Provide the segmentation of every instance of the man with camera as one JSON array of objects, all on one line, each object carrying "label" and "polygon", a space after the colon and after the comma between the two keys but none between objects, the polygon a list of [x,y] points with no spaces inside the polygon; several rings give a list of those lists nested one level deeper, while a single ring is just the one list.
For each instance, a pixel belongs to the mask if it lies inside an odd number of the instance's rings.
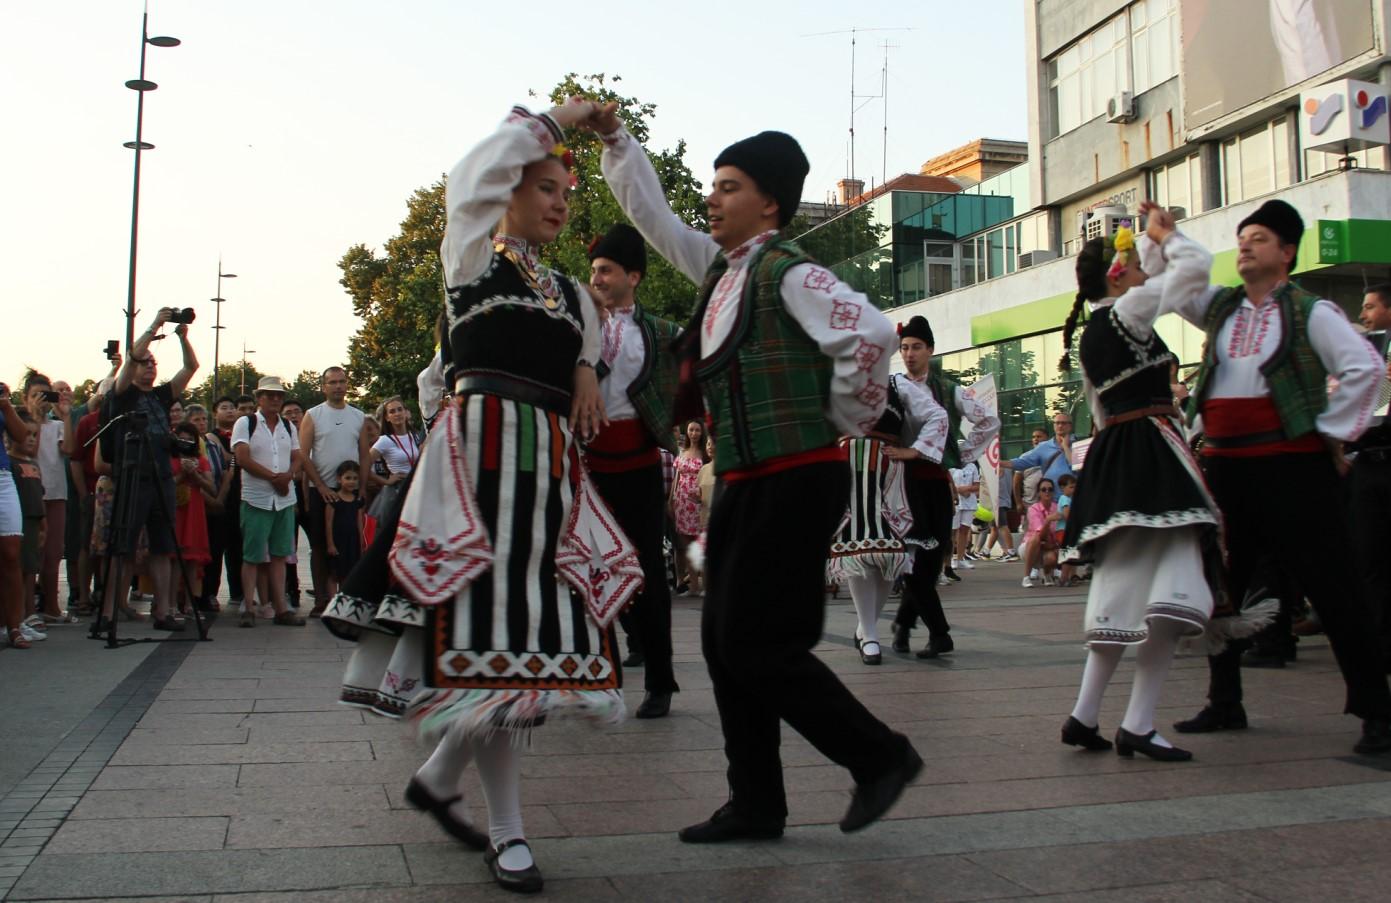
[{"label": "man with camera", "polygon": [[[95,631],[104,630],[103,622],[112,616],[117,593],[128,586],[142,532],[148,544],[147,571],[154,586],[153,628],[177,632],[184,628],[171,611],[173,569],[172,558],[175,554],[175,490],[171,460],[173,435],[168,413],[170,406],[179,398],[199,366],[187,334],[194,311],[161,307],[150,327],[136,338],[117,376],[113,395],[108,404],[108,430],[102,450],[118,477],[117,510],[131,514],[121,525],[127,528],[119,546],[111,546],[111,577],[107,581],[102,614]],[[157,364],[149,348],[164,324],[173,322],[181,346],[182,367],[169,382],[156,386]],[[126,440],[136,430],[142,431],[148,451],[140,461],[126,461],[126,454],[142,448],[139,443]],[[124,481],[119,478],[128,466],[135,472]]]}]

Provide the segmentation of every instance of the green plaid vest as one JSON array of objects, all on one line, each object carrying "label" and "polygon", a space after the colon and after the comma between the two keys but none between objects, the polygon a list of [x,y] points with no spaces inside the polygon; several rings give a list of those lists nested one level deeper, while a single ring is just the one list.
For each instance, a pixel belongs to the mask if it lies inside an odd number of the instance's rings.
[{"label": "green plaid vest", "polygon": [[[634,305],[634,323],[641,330],[646,350],[643,367],[628,389],[627,394],[640,418],[656,444],[674,453],[678,450],[670,429],[674,420],[673,403],[679,382],[679,370],[671,346],[682,331],[677,324],[647,313],[639,303]],[[608,367],[601,361],[595,369],[601,378],[607,375]]]},{"label": "green plaid vest", "polygon": [[[1307,338],[1309,317],[1318,297],[1288,282],[1275,293],[1274,299],[1281,307],[1282,336],[1275,354],[1260,368],[1270,389],[1270,396],[1279,415],[1286,438],[1293,439],[1315,431],[1317,418],[1325,409],[1327,401],[1327,373]],[[1244,287],[1222,288],[1213,299],[1204,317],[1205,345],[1196,385],[1189,401],[1188,414],[1190,422],[1200,413],[1212,373],[1218,365],[1218,337],[1225,322],[1238,308],[1245,297]]]},{"label": "green plaid vest", "polygon": [[684,362],[682,375],[697,381],[716,441],[716,474],[751,468],[768,460],[835,445],[840,437],[826,416],[833,364],[784,308],[779,284],[789,267],[811,260],[795,243],[779,235],[764,244],[750,264],[736,325],[724,345],[708,358],[698,359],[701,327],[710,297],[729,264],[721,253],[708,270],[693,319],[676,345]]},{"label": "green plaid vest", "polygon": [[927,379],[925,383],[937,402],[948,412],[949,427],[941,463],[944,469],[960,468],[960,447],[957,440],[961,438],[960,430],[961,414],[956,403],[956,390],[959,384],[944,375],[940,368],[940,363],[934,358]]}]

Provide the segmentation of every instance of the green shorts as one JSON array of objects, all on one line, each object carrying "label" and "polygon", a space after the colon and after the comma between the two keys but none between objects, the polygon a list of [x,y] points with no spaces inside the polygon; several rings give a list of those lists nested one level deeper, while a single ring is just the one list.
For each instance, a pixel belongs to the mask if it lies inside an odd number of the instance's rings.
[{"label": "green shorts", "polygon": [[257,508],[243,501],[240,510],[240,525],[243,546],[242,557],[244,562],[254,564],[266,563],[269,558],[286,558],[294,552],[295,512],[293,506],[274,511]]}]

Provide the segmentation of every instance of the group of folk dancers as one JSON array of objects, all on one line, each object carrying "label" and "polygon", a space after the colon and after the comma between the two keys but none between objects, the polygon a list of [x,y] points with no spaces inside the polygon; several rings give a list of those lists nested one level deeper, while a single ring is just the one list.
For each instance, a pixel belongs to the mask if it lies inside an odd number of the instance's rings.
[{"label": "group of folk dancers", "polygon": [[[996,417],[930,366],[934,336],[920,316],[898,329],[870,302],[805,255],[782,231],[796,209],[809,164],[792,136],[767,131],[729,146],[716,158],[706,233],[690,229],[672,212],[646,153],[622,125],[615,105],[574,98],[540,115],[518,106],[448,174],[442,259],[447,295],[438,355],[420,379],[422,409],[439,411],[409,488],[324,616],[326,627],[357,643],[344,680],[342,701],[413,721],[434,750],[407,787],[407,799],[483,856],[499,886],[528,893],[544,886],[521,823],[520,755],[531,731],[550,717],[576,713],[610,725],[625,715],[613,622],[620,616],[645,649],[645,695],[637,717],[665,717],[678,690],[671,663],[671,602],[661,563],[661,456],[672,423],[699,417],[712,427],[718,488],[707,527],[701,642],[725,739],[730,799],[706,820],[678,832],[688,844],[781,837],[788,812],[778,748],[781,721],[850,773],[855,785],[840,829],[854,832],[883,817],[923,766],[911,743],[870,713],[811,650],[822,637],[827,572],[851,586],[864,660],[880,655],[877,624],[892,581],[905,579],[893,646],[903,651],[919,617],[930,631],[923,658],[953,650],[936,582],[952,538],[948,468],[977,456],[999,430]],[[1079,346],[1089,400],[1099,427],[1067,526],[1067,555],[1096,569],[1087,609],[1088,658],[1077,705],[1063,729],[1064,743],[1108,748],[1097,727],[1101,696],[1126,645],[1138,645],[1135,687],[1115,745],[1121,755],[1186,758],[1153,730],[1153,713],[1178,637],[1210,629],[1215,598],[1239,611],[1273,516],[1227,511],[1224,503],[1271,505],[1241,466],[1268,433],[1352,438],[1351,413],[1371,384],[1350,352],[1329,356],[1326,343],[1353,346],[1324,308],[1272,280],[1244,295],[1207,290],[1207,253],[1175,232],[1157,209],[1138,250],[1113,240],[1089,242],[1078,262],[1078,304],[1095,308]],[[1261,344],[1252,318],[1287,318],[1297,337],[1245,367],[1212,340],[1198,396],[1214,446],[1241,449],[1204,480],[1187,447],[1167,389],[1170,355],[1152,327],[1156,316],[1173,309],[1214,333],[1244,323],[1231,349]],[[590,129],[603,139],[602,174],[634,228],[619,225],[592,244],[589,285],[544,266],[537,256],[566,226],[572,165],[562,143],[565,129]],[[1349,685],[1349,710],[1363,717],[1366,751],[1389,748],[1387,682],[1365,657],[1372,633],[1346,598],[1312,593]],[[648,244],[701,288],[695,315],[682,330],[637,305]],[[1244,727],[1239,691],[1221,655],[1213,660],[1214,698],[1194,729]],[[1326,445],[1271,449],[1273,473],[1301,454],[1306,479],[1336,479]],[[470,821],[460,782],[475,761],[489,812],[485,832]],[[1302,368],[1317,365],[1341,378],[1326,423]],[[1223,516],[1251,534],[1221,546]],[[908,373],[889,376],[895,349]],[[1263,219],[1256,229],[1290,238]]]}]

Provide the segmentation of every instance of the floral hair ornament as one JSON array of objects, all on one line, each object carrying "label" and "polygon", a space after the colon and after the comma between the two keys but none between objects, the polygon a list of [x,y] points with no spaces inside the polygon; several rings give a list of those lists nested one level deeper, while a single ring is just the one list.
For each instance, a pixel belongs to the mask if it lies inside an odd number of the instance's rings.
[{"label": "floral hair ornament", "polygon": [[1135,246],[1134,234],[1129,227],[1119,227],[1107,243],[1111,245],[1114,255],[1107,273],[1107,278],[1118,278],[1123,274],[1129,263],[1130,252],[1134,250]]},{"label": "floral hair ornament", "polygon": [[573,152],[565,145],[561,143],[556,143],[549,153],[558,158],[566,169],[569,176],[569,186],[572,190],[577,187],[577,179],[574,168],[575,164]]}]

